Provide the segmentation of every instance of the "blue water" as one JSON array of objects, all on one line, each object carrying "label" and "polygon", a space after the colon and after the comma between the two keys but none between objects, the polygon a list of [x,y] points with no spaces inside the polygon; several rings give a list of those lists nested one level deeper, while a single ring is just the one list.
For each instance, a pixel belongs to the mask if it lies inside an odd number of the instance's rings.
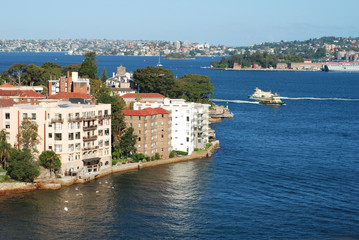
[{"label": "blue water", "polygon": [[[56,191],[38,191],[0,197],[0,239],[218,239],[359,239],[359,73],[289,72],[239,72],[204,69],[199,67],[208,65],[212,58],[198,58],[194,60],[161,60],[162,64],[178,76],[190,73],[209,75],[215,86],[215,98],[219,104],[228,104],[235,117],[212,125],[222,146],[211,158],[174,164],[115,174],[86,184],[69,186]],[[47,61],[56,61],[62,65],[82,62],[82,56],[69,56],[57,53],[45,54],[0,53],[0,71],[15,62],[40,64]],[[121,63],[130,71],[150,65],[156,65],[158,57],[112,57],[98,56],[99,73],[105,67],[110,74]],[[283,96],[287,105],[279,107],[264,106],[248,101],[247,95],[252,93],[255,87],[276,92]],[[69,211],[64,211],[64,207],[68,207]]]}]

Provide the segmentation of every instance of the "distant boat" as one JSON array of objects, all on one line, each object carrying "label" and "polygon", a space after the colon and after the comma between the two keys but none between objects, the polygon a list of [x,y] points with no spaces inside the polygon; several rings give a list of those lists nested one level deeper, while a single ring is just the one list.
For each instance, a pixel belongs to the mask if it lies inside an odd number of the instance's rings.
[{"label": "distant boat", "polygon": [[268,98],[264,98],[259,101],[260,104],[271,105],[284,105],[285,103],[281,101],[280,97],[276,92],[275,94]]},{"label": "distant boat", "polygon": [[160,57],[162,56],[159,56],[158,62],[156,66],[158,67],[162,67],[163,66],[160,62]]},{"label": "distant boat", "polygon": [[265,98],[269,98],[273,96],[274,95],[270,92],[272,91],[266,92],[262,91],[262,90],[257,87],[256,86],[255,91],[252,95],[250,95],[247,97],[254,100],[258,100],[258,101]]}]

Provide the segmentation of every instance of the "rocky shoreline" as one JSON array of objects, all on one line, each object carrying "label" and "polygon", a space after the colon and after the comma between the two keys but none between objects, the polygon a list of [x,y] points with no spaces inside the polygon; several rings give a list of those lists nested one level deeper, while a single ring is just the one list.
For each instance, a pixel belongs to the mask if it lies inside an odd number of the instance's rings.
[{"label": "rocky shoreline", "polygon": [[61,178],[48,178],[38,179],[33,183],[25,183],[21,182],[11,183],[0,183],[0,195],[26,192],[33,191],[39,189],[43,189],[54,190],[59,189],[63,186],[67,186],[78,183],[85,183],[92,180],[109,175],[114,173],[140,169],[142,168],[151,167],[185,161],[194,160],[211,157],[213,153],[219,146],[219,142],[217,139],[207,151],[202,153],[194,152],[190,155],[173,158],[166,159],[147,162],[132,163],[128,163],[118,166],[114,166],[109,170],[90,175],[84,179],[80,179],[76,177],[72,177],[68,176]]}]

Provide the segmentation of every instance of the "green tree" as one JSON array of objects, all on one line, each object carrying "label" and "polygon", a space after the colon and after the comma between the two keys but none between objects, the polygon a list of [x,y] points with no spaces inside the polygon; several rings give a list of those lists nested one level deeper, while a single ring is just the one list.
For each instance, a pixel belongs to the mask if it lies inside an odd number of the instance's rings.
[{"label": "green tree", "polygon": [[33,161],[32,160],[32,156],[31,152],[27,149],[23,151],[15,149],[12,149],[9,160],[9,166],[7,170],[7,174],[12,178],[18,180],[28,182],[33,182],[34,179],[39,176],[40,172],[38,164]]},{"label": "green tree", "polygon": [[173,90],[175,84],[175,80],[174,76],[171,71],[164,68],[157,67],[153,67],[149,66],[149,67],[141,69],[137,69],[134,73],[134,78],[135,82],[140,88],[140,92],[145,93],[159,93],[165,96],[170,97],[175,97]]},{"label": "green tree", "polygon": [[184,75],[180,77],[179,81],[183,82],[183,93],[185,97],[186,100],[194,102],[203,103],[211,103],[210,99],[213,98],[213,94],[214,86],[211,82],[210,84],[210,79],[208,76],[192,74],[187,74],[189,75]]},{"label": "green tree", "polygon": [[129,127],[121,137],[121,141],[120,141],[122,153],[121,151],[121,157],[124,158],[130,157],[134,152],[135,154],[137,150],[135,146],[137,140],[137,136],[135,135],[134,134],[134,129],[131,127]]},{"label": "green tree", "polygon": [[91,95],[95,97],[97,99],[102,95],[110,95],[110,94],[112,90],[109,88],[107,88],[104,82],[98,79],[90,79],[90,89]]},{"label": "green tree", "polygon": [[30,118],[26,118],[22,120],[20,127],[19,132],[17,135],[18,148],[23,150],[24,149],[29,149],[31,153],[32,152],[38,152],[36,145],[40,143],[40,137],[38,134],[38,125],[34,120],[33,122]]},{"label": "green tree", "polygon": [[66,75],[68,71],[69,72],[79,72],[80,68],[81,68],[81,64],[71,64],[66,66],[65,66],[62,68],[61,75]]},{"label": "green tree", "polygon": [[101,77],[101,79],[104,83],[108,78],[107,72],[105,67],[104,66],[103,71]]},{"label": "green tree", "polygon": [[79,75],[82,76],[86,76],[93,79],[96,79],[96,75],[98,70],[96,60],[96,52],[87,52],[89,53],[85,53],[85,58],[81,65],[81,67],[79,71]]},{"label": "green tree", "polygon": [[0,132],[0,161],[2,165],[2,168],[5,169],[7,168],[7,160],[9,157],[10,152],[12,148],[10,144],[7,141],[7,137],[6,139],[7,133],[5,129],[2,129]]},{"label": "green tree", "polygon": [[55,172],[61,169],[61,161],[59,156],[53,151],[44,151],[40,154],[39,158],[41,166],[45,167],[45,168],[49,169],[50,174],[50,178],[52,172]]}]

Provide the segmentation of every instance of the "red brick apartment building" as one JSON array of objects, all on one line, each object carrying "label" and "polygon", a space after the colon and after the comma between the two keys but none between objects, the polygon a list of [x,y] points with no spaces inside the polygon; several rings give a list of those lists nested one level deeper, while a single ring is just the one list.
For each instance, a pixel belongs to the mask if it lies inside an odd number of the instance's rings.
[{"label": "red brick apartment building", "polygon": [[171,112],[167,110],[160,108],[147,108],[140,110],[122,110],[125,116],[125,120],[128,126],[134,128],[134,134],[138,136],[136,146],[138,153],[142,153],[147,155],[151,157],[158,153],[161,155],[161,158],[168,158],[171,151]]}]

